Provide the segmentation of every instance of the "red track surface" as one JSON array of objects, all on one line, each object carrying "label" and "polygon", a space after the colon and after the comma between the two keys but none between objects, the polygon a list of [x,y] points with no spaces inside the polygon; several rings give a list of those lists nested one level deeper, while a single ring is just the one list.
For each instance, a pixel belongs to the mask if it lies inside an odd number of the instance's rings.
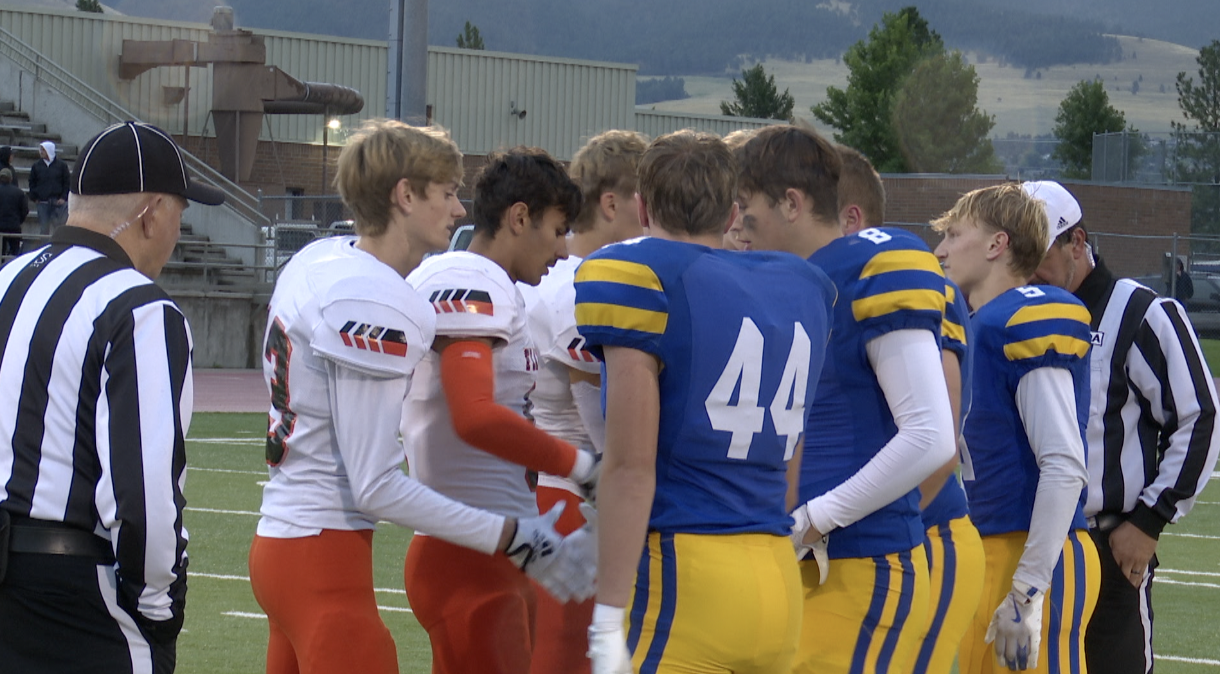
[{"label": "red track surface", "polygon": [[194,374],[194,412],[267,412],[269,405],[269,395],[261,370],[195,369]]}]

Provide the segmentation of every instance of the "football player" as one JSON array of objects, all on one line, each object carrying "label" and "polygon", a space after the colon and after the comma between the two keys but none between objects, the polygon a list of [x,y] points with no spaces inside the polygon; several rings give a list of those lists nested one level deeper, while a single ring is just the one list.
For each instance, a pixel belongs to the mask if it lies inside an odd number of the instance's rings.
[{"label": "football player", "polygon": [[962,673],[978,674],[1007,669],[1076,674],[1084,672],[1083,637],[1098,596],[1099,561],[1082,513],[1082,492],[1087,480],[1083,440],[1089,402],[1088,352],[1090,347],[1089,312],[1069,293],[1059,288],[1025,285],[1041,262],[1048,243],[1044,206],[1013,183],[971,191],[933,224],[945,237],[935,250],[946,271],[966,295],[973,313],[975,352],[971,411],[964,424],[965,454],[963,473],[972,518],[982,537],[986,559],[983,595],[974,619],[962,642],[959,663]]},{"label": "football player", "polygon": [[825,353],[833,288],[825,275],[802,259],[782,253],[743,253],[720,250],[724,230],[735,215],[736,167],[732,154],[717,136],[684,130],[653,141],[640,163],[640,218],[653,236],[608,246],[586,258],[576,276],[576,312],[579,331],[606,364],[607,436],[598,500],[600,514],[598,596],[589,638],[594,673],[733,672],[767,674],[790,671],[800,629],[800,581],[790,535],[789,503],[794,495],[800,439]]},{"label": "football player", "polygon": [[[536,387],[530,396],[535,424],[541,429],[576,446],[601,452],[605,435],[600,386],[600,363],[586,347],[576,328],[574,274],[582,259],[605,245],[642,235],[636,199],[638,163],[647,146],[647,140],[636,131],[610,130],[594,137],[574,155],[568,173],[582,191],[582,208],[572,222],[567,247],[570,256],[557,262],[532,294],[523,287],[531,334],[538,348],[540,360]],[[594,601],[561,603],[542,592],[538,596],[537,628],[531,674],[578,674],[589,671],[587,637]],[[547,512],[562,499],[567,505],[556,527],[563,534],[573,533],[585,523],[578,509],[585,496],[579,485],[566,478],[543,473],[538,477],[537,499],[540,511]]]},{"label": "football player", "polygon": [[591,591],[579,562],[565,572],[563,563],[577,558],[553,553],[560,540],[551,517],[539,518],[536,510],[505,514],[472,508],[435,492],[402,473],[403,452],[397,438],[402,407],[416,365],[429,349],[435,328],[435,311],[403,279],[428,252],[446,247],[448,226],[465,213],[455,193],[462,177],[462,154],[442,129],[418,129],[394,120],[375,120],[353,134],[339,157],[337,183],[344,201],[355,214],[355,235],[318,240],[293,256],[278,279],[270,304],[264,343],[264,370],[271,394],[270,425],[265,446],[270,478],[264,489],[260,519],[249,557],[251,588],[269,620],[268,674],[322,671],[398,672],[394,641],[379,616],[373,590],[372,535],[378,520],[426,531],[480,559],[523,569],[562,595]]},{"label": "football player", "polygon": [[[538,471],[568,478],[588,489],[596,478],[597,463],[594,453],[553,437],[531,424],[528,414],[540,358],[528,331],[523,299],[515,283],[535,285],[556,261],[565,258],[568,223],[580,210],[581,194],[558,162],[540,149],[521,148],[491,154],[475,186],[474,234],[468,251],[454,251],[425,259],[407,280],[436,313],[436,339],[421,361],[406,404],[402,433],[412,474],[437,491],[464,503],[509,517],[525,518],[539,513],[534,491]],[[404,572],[410,605],[431,639],[434,674],[494,673],[527,674],[531,666],[536,594],[526,579],[501,557],[481,556],[439,538],[417,535],[408,549]],[[588,567],[594,568],[592,537],[588,537]]]},{"label": "football player", "polygon": [[[920,485],[920,508],[925,533],[924,550],[928,560],[930,583],[929,617],[914,663],[915,674],[948,674],[951,670],[962,638],[975,613],[982,590],[984,562],[982,545],[977,530],[969,520],[966,498],[956,471],[960,460],[955,456]],[[965,298],[951,281],[947,281],[945,314],[941,330],[942,360],[957,437],[970,405],[970,381],[973,343]],[[880,177],[867,159],[852,147],[838,146],[842,167],[838,190],[840,222],[847,236],[884,223],[885,191]]]},{"label": "football player", "polygon": [[782,125],[764,128],[739,151],[742,171],[739,200],[744,205],[743,234],[751,250],[784,250],[807,258],[826,272],[838,289],[830,347],[807,425],[794,540],[814,548],[801,568],[805,597],[801,649],[793,672],[910,672],[929,611],[929,580],[917,486],[954,456],[954,434],[948,393],[941,365],[940,341],[945,304],[945,281],[936,259],[917,237],[902,230],[869,228],[844,237],[839,220],[837,192],[842,163],[836,148],[807,126]]}]

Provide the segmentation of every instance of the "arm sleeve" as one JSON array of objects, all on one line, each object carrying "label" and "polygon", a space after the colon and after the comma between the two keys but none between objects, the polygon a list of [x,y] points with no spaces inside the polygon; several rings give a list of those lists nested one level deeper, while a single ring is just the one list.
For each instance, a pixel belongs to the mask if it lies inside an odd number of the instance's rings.
[{"label": "arm sleeve", "polygon": [[549,435],[518,414],[495,402],[494,367],[490,345],[475,341],[459,341],[448,345],[441,357],[441,379],[455,432],[464,442],[498,457],[534,470],[558,476],[570,476],[577,463],[577,453],[574,447]]},{"label": "arm sleeve", "polygon": [[873,339],[865,347],[898,428],[897,433],[869,462],[847,481],[810,502],[809,511],[814,526],[824,534],[851,524],[908,493],[954,456],[955,446],[949,399],[942,368],[937,336],[926,330],[897,330]]},{"label": "arm sleeve", "polygon": [[373,375],[329,359],[326,363],[330,394],[330,405],[339,449],[357,507],[364,513],[401,526],[421,531],[455,544],[489,554],[495,552],[504,523],[504,517],[467,506],[437,493],[404,473],[400,465],[405,457],[397,438],[398,423],[388,423],[401,417],[408,381],[405,377],[389,378]]},{"label": "arm sleeve", "polygon": [[1198,495],[1207,484],[1220,450],[1220,429],[1216,425],[1217,392],[1200,347],[1179,303],[1168,298],[1152,304],[1135,338],[1135,347],[1129,352],[1128,369],[1132,383],[1149,405],[1149,412],[1161,427],[1160,443],[1164,450],[1159,459],[1154,477],[1140,495],[1130,521],[1146,533],[1156,537],[1167,524],[1175,522],[1192,508]]},{"label": "arm sleeve", "polygon": [[1028,537],[1014,579],[1044,590],[1048,588],[1078,505],[1082,490],[1087,482],[1084,447],[1075,413],[1076,405],[1072,375],[1067,369],[1052,367],[1044,367],[1030,371],[1019,380],[1016,395],[1016,404],[1038,465],[1039,473]]},{"label": "arm sleeve", "polygon": [[601,454],[604,447],[606,431],[606,423],[602,408],[601,389],[587,381],[578,381],[571,384],[571,392],[577,408],[578,413],[596,453]]},{"label": "arm sleeve", "polygon": [[98,411],[98,452],[103,468],[103,479],[109,479],[113,502],[98,501],[103,525],[111,529],[115,555],[119,605],[158,641],[172,641],[181,629],[186,588],[187,534],[182,524],[183,488],[185,476],[185,434],[189,425],[193,391],[191,371],[191,340],[187,322],[176,306],[164,300],[135,307],[129,319],[118,326],[105,361],[106,378]]}]

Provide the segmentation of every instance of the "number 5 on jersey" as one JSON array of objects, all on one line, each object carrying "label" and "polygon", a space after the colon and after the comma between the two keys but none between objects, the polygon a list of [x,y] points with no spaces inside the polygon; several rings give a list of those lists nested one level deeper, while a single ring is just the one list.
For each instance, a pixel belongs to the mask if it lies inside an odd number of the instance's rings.
[{"label": "number 5 on jersey", "polygon": [[[796,443],[804,430],[807,386],[811,355],[811,342],[801,323],[795,323],[791,348],[781,377],[768,409],[759,406],[764,354],[764,336],[752,320],[746,316],[742,323],[734,348],[724,369],[705,402],[705,407],[713,429],[732,433],[727,458],[743,460],[747,458],[754,436],[763,431],[765,414],[769,410],[776,433],[786,439],[784,461],[793,457]],[[735,389],[738,393],[736,404],[731,402]]]}]

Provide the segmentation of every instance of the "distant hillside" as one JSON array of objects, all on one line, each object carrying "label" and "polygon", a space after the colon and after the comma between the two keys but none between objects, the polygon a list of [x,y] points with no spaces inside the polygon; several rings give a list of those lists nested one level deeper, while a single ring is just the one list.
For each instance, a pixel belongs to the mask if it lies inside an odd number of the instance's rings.
[{"label": "distant hillside", "polygon": [[[429,31],[432,44],[451,46],[467,19],[479,27],[489,49],[545,55],[639,63],[641,73],[654,75],[734,72],[745,62],[770,57],[806,60],[837,57],[863,36],[882,14],[913,3],[953,48],[985,52],[1010,65],[1033,69],[1072,63],[1106,63],[1121,57],[1116,42],[1103,33],[1120,32],[1178,42],[1198,48],[1208,30],[1220,36],[1220,3],[1215,0],[1175,0],[1171,13],[1162,4],[1143,0],[1028,0],[1019,4],[1004,0],[826,0],[756,0],[748,3],[737,0],[600,0],[596,3],[561,0],[447,0],[429,5]],[[380,40],[386,37],[389,0],[232,0],[240,26],[297,31]],[[213,3],[194,0],[114,0],[111,4],[126,14],[206,21]]]},{"label": "distant hillside", "polygon": [[[449,0],[431,3],[429,10],[430,43],[450,47],[467,19],[479,27],[489,49],[544,55],[638,63],[643,75],[718,74],[737,71],[743,63],[771,57],[806,61],[840,56],[852,43],[864,37],[883,13],[914,3],[951,48],[986,53],[1006,64],[1029,70],[1076,63],[1107,63],[1121,59],[1122,52],[1107,32],[1154,38],[1197,48],[1220,36],[1220,0],[1175,0],[1171,3],[1140,0],[955,0],[755,0],[749,3],[738,0],[599,0],[595,3],[566,0]],[[231,0],[240,26],[315,33],[378,40],[386,38],[390,0]],[[215,2],[194,0],[113,0],[110,4],[125,14],[206,22]]]}]

